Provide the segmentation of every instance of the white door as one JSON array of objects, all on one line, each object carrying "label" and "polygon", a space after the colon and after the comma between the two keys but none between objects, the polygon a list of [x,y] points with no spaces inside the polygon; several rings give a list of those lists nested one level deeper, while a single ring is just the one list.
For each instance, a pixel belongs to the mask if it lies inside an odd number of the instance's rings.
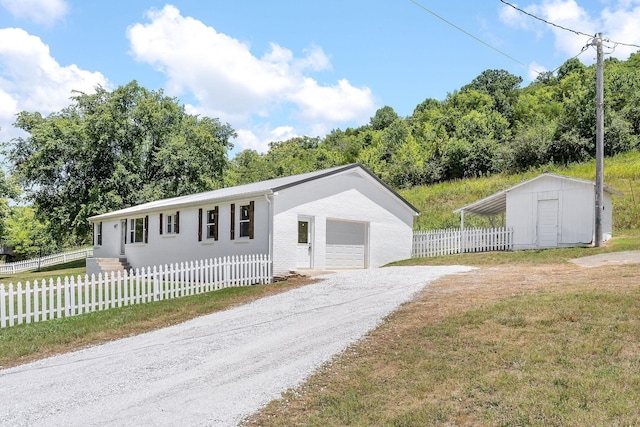
[{"label": "white door", "polygon": [[306,269],[312,268],[312,219],[309,217],[300,217],[298,220],[297,237],[298,241],[297,248],[297,268]]},{"label": "white door", "polygon": [[558,199],[552,200],[542,200],[538,201],[537,231],[539,247],[558,247]]},{"label": "white door", "polygon": [[351,268],[366,268],[367,234],[367,223],[332,220],[327,220],[326,233],[326,267],[330,269]]}]

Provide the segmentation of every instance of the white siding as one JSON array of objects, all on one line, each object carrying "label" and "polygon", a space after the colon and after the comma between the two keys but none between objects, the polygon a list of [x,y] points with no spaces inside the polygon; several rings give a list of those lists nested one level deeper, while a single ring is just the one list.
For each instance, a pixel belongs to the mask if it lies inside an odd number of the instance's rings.
[{"label": "white siding", "polygon": [[[594,232],[594,213],[595,205],[593,184],[552,176],[547,176],[515,188],[507,193],[506,206],[506,225],[514,230],[513,238],[514,244],[514,249],[528,249],[548,246],[549,239],[538,235],[539,226],[538,209],[539,202],[547,200],[557,200],[558,206],[558,220],[557,247],[563,247],[587,245],[592,243]],[[603,234],[610,234],[612,229],[611,218],[612,214],[611,195],[605,192],[605,208],[603,214]]]},{"label": "white siding", "polygon": [[[230,239],[231,220],[230,211],[230,203],[235,203],[236,218],[239,214],[239,205],[248,204],[249,199],[179,209],[179,234],[159,233],[159,214],[163,212],[163,218],[168,214],[175,214],[176,210],[157,211],[128,218],[149,216],[148,243],[131,243],[127,240],[125,256],[132,267],[143,267],[174,262],[191,261],[214,257],[261,253],[268,253],[269,212],[267,203],[264,197],[253,199],[255,206],[254,239],[240,238],[238,225],[235,229],[235,240]],[[107,244],[95,249],[95,257],[118,257],[120,250],[120,218],[103,223],[103,241]],[[215,207],[219,207],[219,240],[206,239],[206,211]],[[203,230],[202,241],[198,241],[198,208],[203,208]],[[118,224],[116,230],[112,225]],[[109,231],[108,237],[104,231]]]},{"label": "white siding", "polygon": [[412,230],[414,213],[403,203],[369,178],[364,178],[355,171],[313,181],[280,191],[274,198],[274,274],[290,271],[296,263],[297,231],[297,220],[299,216],[313,216],[314,236],[312,253],[313,257],[312,263],[315,269],[321,270],[326,268],[326,228],[327,220],[341,220],[369,223],[368,267],[378,267],[397,260],[409,258],[411,254]]}]

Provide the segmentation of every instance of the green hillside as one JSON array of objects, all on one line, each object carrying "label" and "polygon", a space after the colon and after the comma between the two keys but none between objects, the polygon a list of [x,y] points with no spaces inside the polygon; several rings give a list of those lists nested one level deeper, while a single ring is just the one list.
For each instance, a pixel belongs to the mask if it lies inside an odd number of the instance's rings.
[{"label": "green hillside", "polygon": [[[416,220],[415,227],[422,230],[456,227],[460,226],[460,216],[451,211],[545,172],[551,172],[582,179],[595,180],[595,160],[585,163],[570,164],[566,167],[552,165],[531,169],[527,172],[513,175],[499,174],[488,177],[463,179],[425,186],[418,186],[405,190],[400,190],[400,194],[420,210],[421,214]],[[605,183],[623,193],[622,197],[614,197],[613,202],[614,207],[613,218],[615,231],[640,230],[640,150],[605,158]],[[487,218],[465,217],[465,224],[469,226],[490,226]]]}]

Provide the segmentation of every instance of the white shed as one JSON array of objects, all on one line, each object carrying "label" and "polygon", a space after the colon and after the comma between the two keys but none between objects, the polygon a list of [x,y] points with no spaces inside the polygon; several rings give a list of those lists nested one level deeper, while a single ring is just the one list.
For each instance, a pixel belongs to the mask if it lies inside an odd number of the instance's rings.
[{"label": "white shed", "polygon": [[[524,249],[587,246],[593,243],[595,235],[595,182],[549,173],[545,173],[453,211],[461,214],[461,221],[464,226],[464,215],[479,215],[492,217],[504,214],[505,226],[513,230],[513,249]],[[604,203],[602,215],[602,224],[603,242],[612,236],[612,195],[623,195],[614,189],[604,185]]]},{"label": "white shed", "polygon": [[[397,260],[409,258],[411,253],[413,220],[419,211],[360,164],[349,164],[320,171],[157,201],[99,215],[89,218],[94,228],[94,259],[125,259],[131,267],[143,267],[168,263],[244,254],[270,254],[273,262],[273,273],[279,274],[302,269],[329,269],[377,267]],[[100,271],[100,265],[94,260],[88,260],[88,273]]]}]

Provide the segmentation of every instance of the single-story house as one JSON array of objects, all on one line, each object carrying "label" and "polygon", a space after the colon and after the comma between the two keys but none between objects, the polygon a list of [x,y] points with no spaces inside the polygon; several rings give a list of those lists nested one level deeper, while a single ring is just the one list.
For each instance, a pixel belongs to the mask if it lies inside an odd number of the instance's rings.
[{"label": "single-story house", "polygon": [[[341,269],[377,267],[397,260],[409,258],[411,254],[413,222],[418,210],[360,164],[350,164],[319,171],[151,202],[91,217],[94,233],[94,258],[124,258],[132,268],[234,255],[255,254],[270,254],[273,264],[273,274],[280,274],[302,269]],[[88,274],[100,272],[100,266],[91,259],[87,261]]]},{"label": "single-story house", "polygon": [[[461,214],[461,224],[464,228],[464,215],[478,215],[492,217],[503,216],[506,227],[513,230],[513,249],[527,249],[584,246],[591,245],[595,239],[595,182],[549,173],[544,173],[540,175],[463,207],[453,211]],[[601,220],[603,242],[611,238],[613,226],[612,219],[612,195],[623,195],[609,186],[604,185],[604,199]]]}]

